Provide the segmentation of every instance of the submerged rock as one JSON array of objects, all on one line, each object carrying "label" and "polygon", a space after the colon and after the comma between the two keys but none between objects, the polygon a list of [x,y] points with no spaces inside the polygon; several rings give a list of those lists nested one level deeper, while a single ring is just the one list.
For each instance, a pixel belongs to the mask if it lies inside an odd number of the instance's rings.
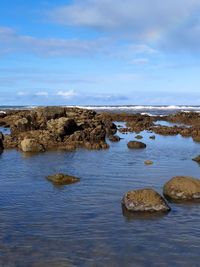
[{"label": "submerged rock", "polygon": [[165,184],[163,189],[163,193],[166,198],[173,201],[187,201],[200,199],[200,180],[196,179],[192,177],[186,176],[177,176],[175,177],[174,177]]},{"label": "submerged rock", "polygon": [[144,163],[146,164],[144,165],[152,165],[153,163],[154,162],[150,160],[146,160]]},{"label": "submerged rock", "polygon": [[48,176],[47,175],[47,179],[57,185],[63,185],[72,184],[80,181],[80,178],[79,178],[72,176],[71,176],[65,174],[59,173],[54,175]]},{"label": "submerged rock", "polygon": [[144,137],[140,135],[136,135],[135,138],[138,139],[142,139]]},{"label": "submerged rock", "polygon": [[127,146],[129,147],[127,148],[134,149],[139,149],[146,148],[146,144],[142,143],[144,142],[135,141],[132,141],[128,142]]},{"label": "submerged rock", "polygon": [[21,143],[21,148],[23,152],[41,152],[45,151],[45,149],[43,145],[39,143],[34,139],[24,139]]},{"label": "submerged rock", "polygon": [[152,189],[146,188],[148,189],[143,189],[132,191],[127,192],[124,196],[122,200],[122,205],[130,212],[165,212],[170,211],[170,208],[164,198],[158,193]]}]

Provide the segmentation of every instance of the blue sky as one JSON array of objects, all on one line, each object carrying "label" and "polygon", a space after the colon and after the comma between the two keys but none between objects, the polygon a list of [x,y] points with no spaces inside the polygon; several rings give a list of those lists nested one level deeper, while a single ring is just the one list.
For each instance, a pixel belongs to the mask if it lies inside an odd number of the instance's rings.
[{"label": "blue sky", "polygon": [[61,104],[71,105],[136,104],[157,105],[170,104],[189,104],[200,105],[200,0],[169,0],[165,3],[159,0],[73,0],[69,1],[59,0],[55,1],[45,0],[2,0],[0,4],[0,105],[54,105]]}]

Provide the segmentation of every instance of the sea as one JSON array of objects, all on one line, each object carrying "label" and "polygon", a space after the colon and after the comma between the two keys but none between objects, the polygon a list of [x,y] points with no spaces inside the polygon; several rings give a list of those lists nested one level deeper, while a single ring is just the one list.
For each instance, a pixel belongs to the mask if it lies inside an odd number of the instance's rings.
[{"label": "sea", "polygon": [[[0,156],[0,266],[17,267],[76,267],[108,267],[163,267],[174,266],[178,267],[199,266],[200,258],[199,248],[200,244],[200,203],[180,204],[170,203],[171,212],[157,216],[130,216],[124,213],[121,204],[122,196],[129,190],[152,188],[162,194],[163,186],[168,180],[177,175],[186,175],[200,178],[200,166],[191,159],[200,154],[200,144],[195,142],[189,137],[156,135],[156,140],[148,139],[152,133],[145,131],[140,133],[143,137],[142,141],[147,144],[147,148],[143,150],[129,150],[127,146],[128,141],[134,140],[136,133],[117,134],[122,138],[120,142],[114,143],[108,142],[111,149],[96,151],[81,149],[74,151],[53,151],[37,154],[26,154],[14,149],[4,151]],[[188,106],[130,106],[112,107],[92,107],[96,110],[118,110],[129,113],[146,113],[163,115],[177,111],[200,111],[200,107]],[[47,180],[46,175],[62,172],[76,176],[81,179],[79,183],[66,186],[55,186]],[[155,164],[148,166],[144,165],[144,160],[152,160]],[[124,126],[123,122],[115,122],[119,126]],[[6,107],[0,107],[0,111],[5,111]]]}]

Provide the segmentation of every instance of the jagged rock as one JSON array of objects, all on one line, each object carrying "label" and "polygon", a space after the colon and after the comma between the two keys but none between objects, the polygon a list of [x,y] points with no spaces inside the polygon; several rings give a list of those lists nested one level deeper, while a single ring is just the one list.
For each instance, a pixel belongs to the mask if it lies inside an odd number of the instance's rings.
[{"label": "jagged rock", "polygon": [[163,193],[166,198],[172,201],[188,201],[200,199],[200,180],[196,179],[192,177],[186,176],[177,176],[175,177],[174,177],[165,184],[163,189]]},{"label": "jagged rock", "polygon": [[134,149],[141,149],[146,148],[146,144],[143,143],[138,141],[129,141],[127,145],[129,147],[127,148]]},{"label": "jagged rock", "polygon": [[122,201],[122,205],[130,212],[165,212],[170,211],[170,208],[167,203],[162,196],[152,189],[146,188],[148,189],[143,189],[132,191],[127,192],[123,197]]},{"label": "jagged rock", "polygon": [[21,148],[23,152],[41,152],[45,151],[45,149],[43,145],[37,142],[37,140],[33,139],[24,139],[21,143]]},{"label": "jagged rock", "polygon": [[56,174],[48,176],[47,175],[47,179],[52,182],[56,185],[66,185],[75,183],[80,181],[80,179],[76,177],[60,173]]},{"label": "jagged rock", "polygon": [[50,132],[57,133],[55,134],[61,137],[65,137],[64,136],[73,134],[78,128],[76,122],[72,119],[70,119],[62,117],[61,118],[53,120],[53,119],[48,121],[47,124],[47,128]]}]

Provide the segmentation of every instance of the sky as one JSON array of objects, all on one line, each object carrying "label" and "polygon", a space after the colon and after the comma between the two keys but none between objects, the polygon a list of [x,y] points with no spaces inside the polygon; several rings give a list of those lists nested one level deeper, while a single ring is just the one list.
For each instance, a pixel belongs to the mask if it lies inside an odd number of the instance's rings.
[{"label": "sky", "polygon": [[158,0],[58,0],[1,0],[0,5],[0,105],[132,105],[200,105],[200,0],[169,0],[165,2]]}]

